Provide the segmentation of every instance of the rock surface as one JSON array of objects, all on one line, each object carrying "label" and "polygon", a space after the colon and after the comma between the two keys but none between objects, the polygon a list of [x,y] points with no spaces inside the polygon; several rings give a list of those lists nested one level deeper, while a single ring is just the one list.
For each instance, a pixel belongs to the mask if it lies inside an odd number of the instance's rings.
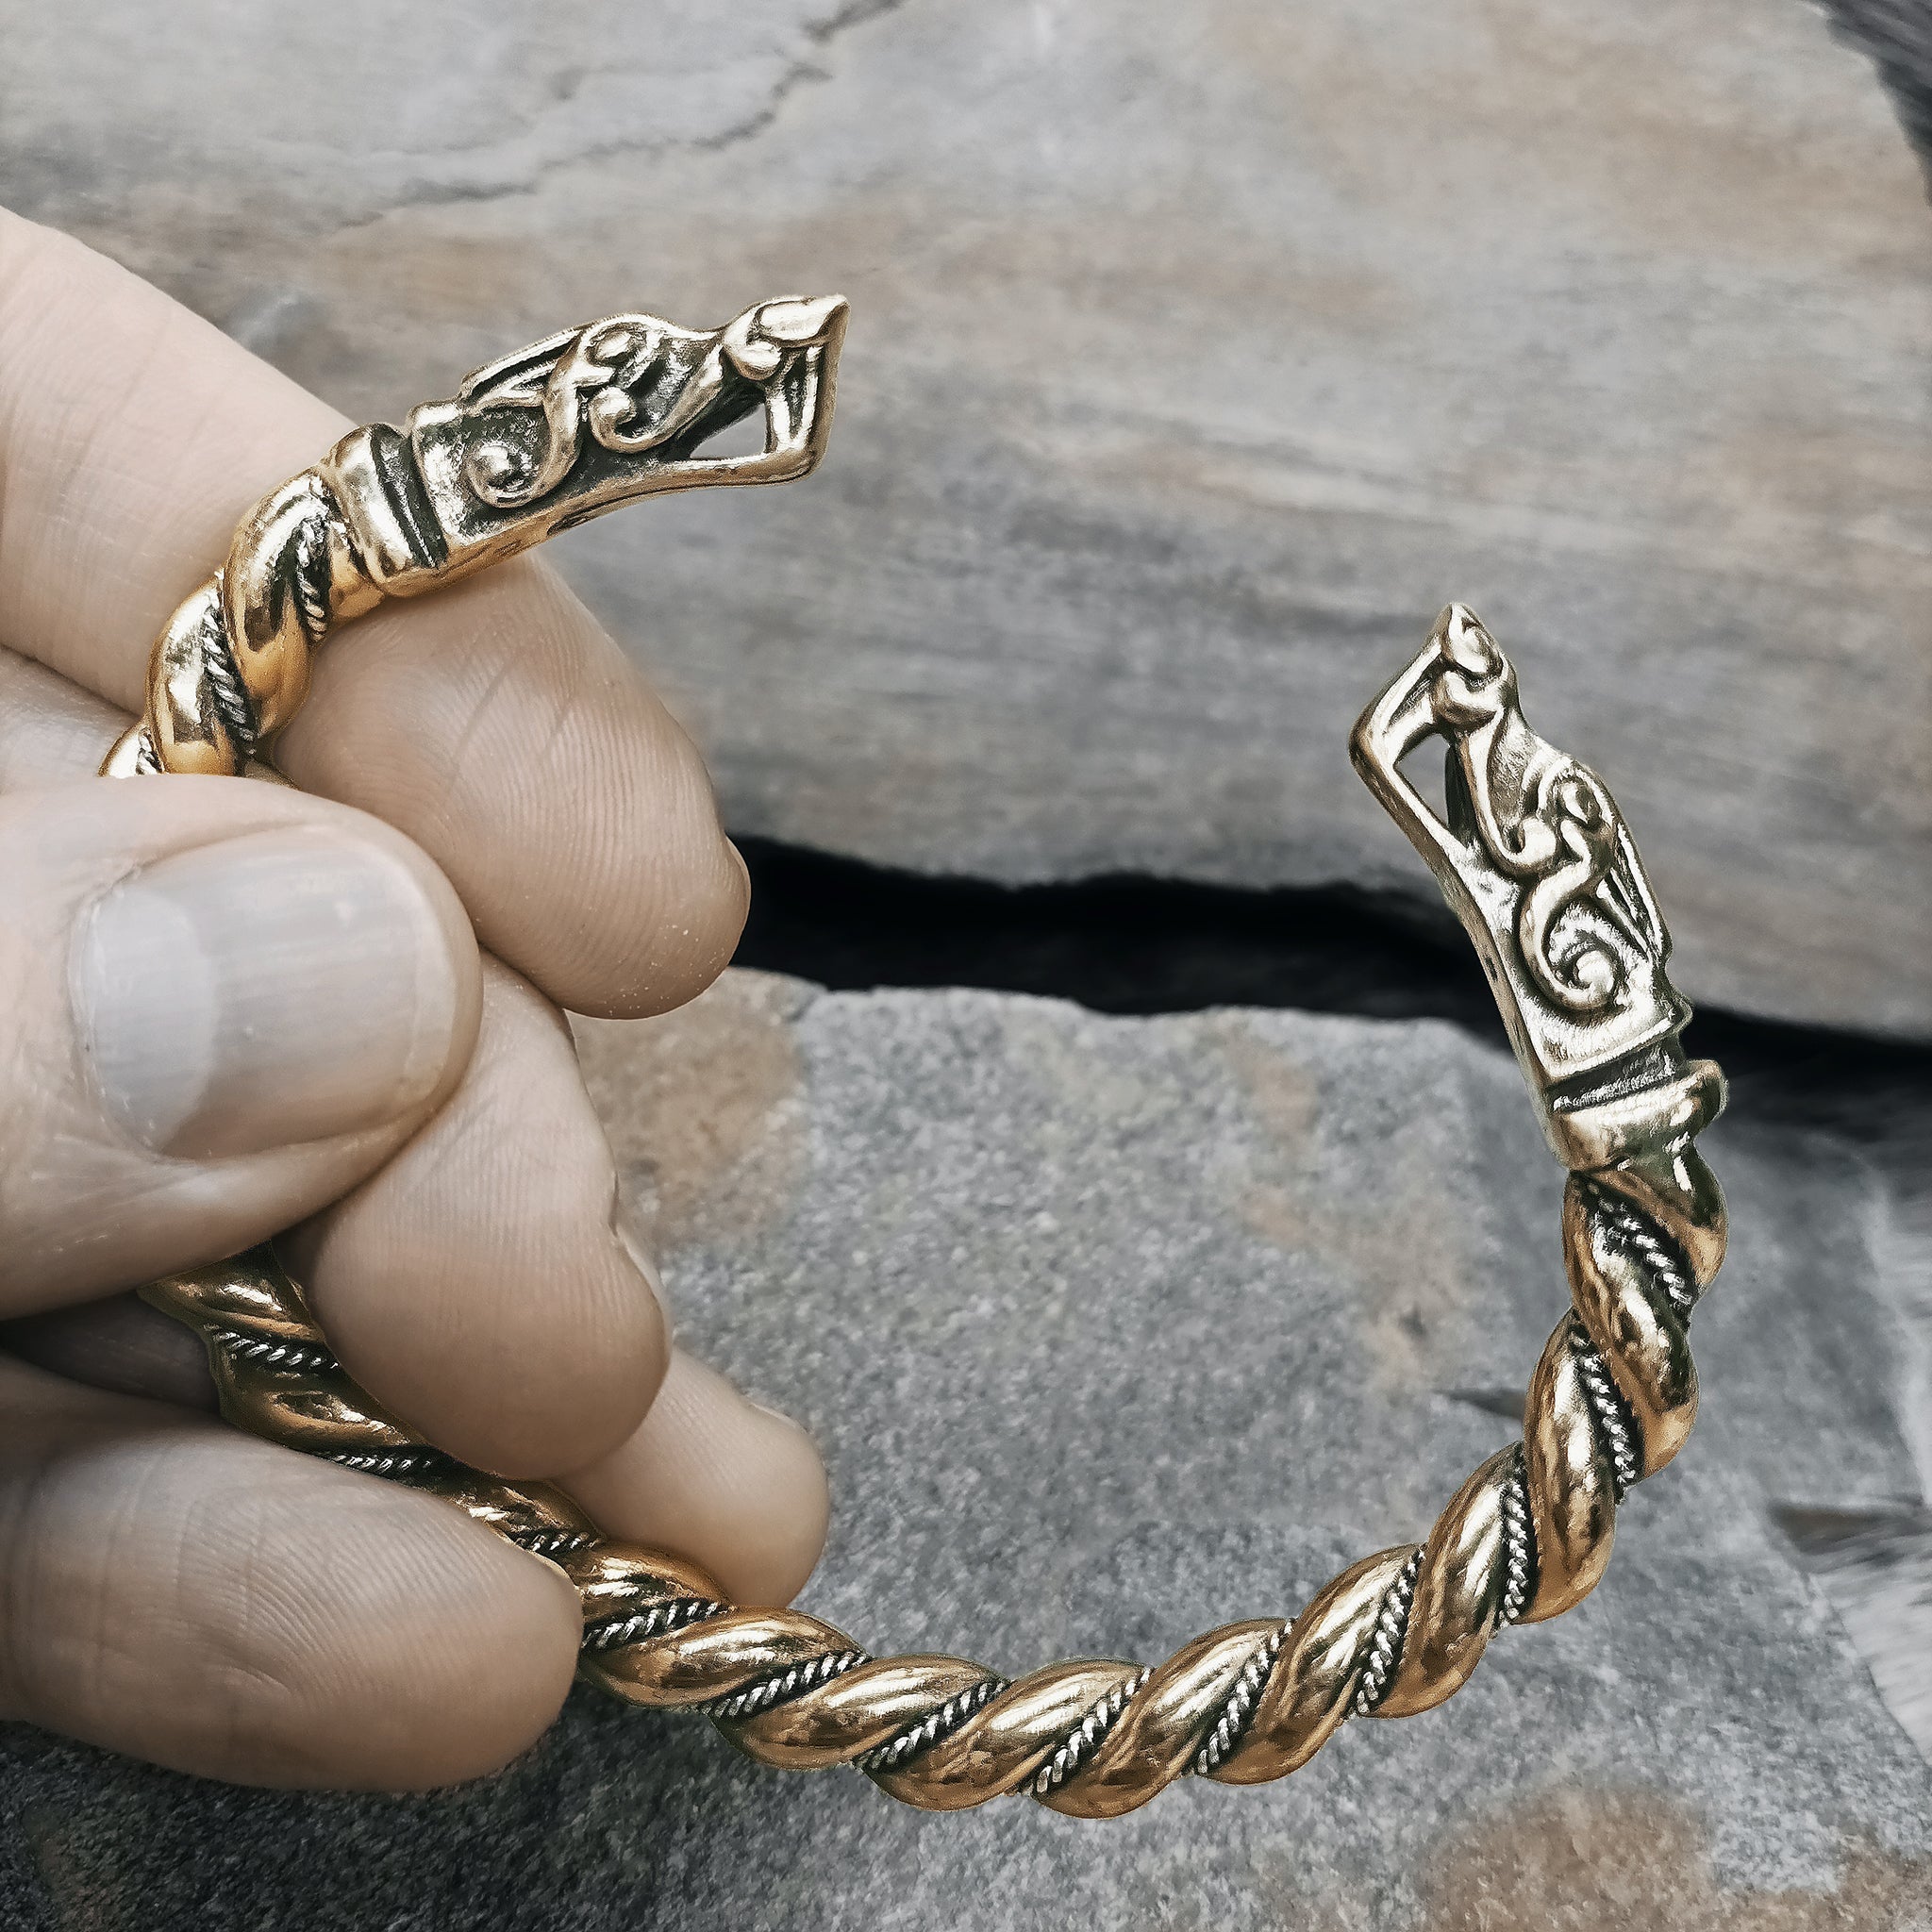
[{"label": "rock surface", "polygon": [[[1555,1210],[1560,1191],[1507,1059],[1449,1026],[1229,1011],[1151,1021],[1107,1020],[1061,1004],[982,993],[821,995],[797,982],[740,974],[668,1022],[584,1027],[585,1055],[640,1214],[655,1225],[684,1338],[818,1430],[838,1497],[834,1542],[807,1601],[873,1646],[952,1647],[1008,1669],[1066,1653],[1154,1657],[1215,1621],[1291,1608],[1346,1559],[1423,1530],[1466,1471],[1509,1437],[1503,1417],[1562,1303]],[[15,1727],[0,1734],[0,1923],[43,1932],[314,1928],[951,1927],[1056,1932],[1068,1925],[1533,1932],[1609,1925],[1790,1932],[1922,1924],[1932,1910],[1932,1772],[1889,1712],[1840,1619],[1778,1527],[1923,1493],[1884,1376],[1896,1339],[1877,1290],[1884,1205],[1872,1174],[1829,1138],[1724,1123],[1706,1141],[1735,1208],[1732,1258],[1697,1323],[1705,1412],[1686,1455],[1629,1501],[1606,1584],[1572,1616],[1501,1639],[1467,1690],[1423,1719],[1351,1725],[1307,1771],[1257,1792],[1185,1784],[1115,1826],[1071,1824],[1015,1801],[947,1821],[900,1811],[853,1775],[783,1776],[746,1765],[703,1724],[654,1719],[581,1693],[543,1744],[499,1780],[408,1801],[235,1791],[137,1767]]]},{"label": "rock surface", "polygon": [[842,285],[856,305],[834,458],[810,485],[758,499],[684,499],[580,533],[558,556],[707,741],[734,827],[901,865],[1019,880],[1127,870],[1256,884],[1358,879],[1431,891],[1345,768],[1346,726],[1452,595],[1475,604],[1521,662],[1533,723],[1603,769],[1643,839],[1693,995],[1775,1016],[1932,1032],[1932,229],[1911,158],[1871,65],[1797,0],[1686,0],[1635,12],[1576,0],[1317,0],[1285,8],[1271,0],[743,0],[729,8],[470,5],[459,12],[348,0],[320,10],[105,5],[77,60],[72,11],[0,0],[0,176],[10,200],[100,243],[356,413],[394,412],[529,334],[640,302],[699,322],[789,285]]}]

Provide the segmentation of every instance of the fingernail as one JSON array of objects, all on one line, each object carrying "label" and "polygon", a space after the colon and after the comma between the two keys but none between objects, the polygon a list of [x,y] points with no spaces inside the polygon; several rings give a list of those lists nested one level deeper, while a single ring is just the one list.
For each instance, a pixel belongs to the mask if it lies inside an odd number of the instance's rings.
[{"label": "fingernail", "polygon": [[463,1002],[448,938],[437,909],[404,862],[374,846],[318,830],[290,828],[249,835],[157,861],[101,899],[78,930],[71,982],[80,1041],[104,1105],[134,1138],[158,1153],[204,1158],[321,1140],[389,1122],[430,1096],[447,1067]]},{"label": "fingernail", "polygon": [[766,1404],[748,1394],[743,1394],[743,1398],[749,1407],[762,1415],[783,1424],[788,1428],[809,1441],[809,1434],[796,1418]]}]

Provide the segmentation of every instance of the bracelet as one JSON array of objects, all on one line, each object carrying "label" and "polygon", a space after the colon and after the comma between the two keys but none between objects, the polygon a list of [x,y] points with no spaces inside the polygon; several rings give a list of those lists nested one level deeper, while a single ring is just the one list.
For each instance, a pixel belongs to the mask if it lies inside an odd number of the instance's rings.
[{"label": "bracelet", "polygon": [[[1422,1542],[1384,1549],[1333,1579],[1297,1616],[1227,1624],[1154,1666],[1109,1658],[1056,1662],[1017,1680],[952,1656],[872,1657],[843,1632],[801,1611],[733,1606],[700,1569],[675,1556],[608,1538],[556,1489],[496,1479],[439,1452],[365,1395],[335,1358],[300,1290],[266,1249],[147,1286],[143,1297],[202,1335],[226,1420],[273,1441],[432,1492],[567,1574],[583,1602],[582,1674],[636,1705],[700,1712],[758,1762],[794,1770],[850,1763],[906,1804],[948,1811],[1017,1791],[1068,1816],[1119,1816],[1184,1774],[1250,1785],[1296,1770],[1351,1716],[1395,1717],[1432,1708],[1462,1686],[1499,1627],[1557,1616],[1591,1591],[1605,1568],[1623,1495],[1676,1455],[1697,1407],[1688,1323],[1725,1248],[1724,1198],[1692,1141],[1724,1105],[1720,1070],[1681,1052],[1690,1008],[1665,977],[1669,939],[1628,831],[1598,777],[1529,730],[1509,660],[1469,610],[1450,606],[1419,654],[1355,725],[1356,767],[1420,851],[1480,954],[1553,1153],[1568,1170],[1561,1226],[1572,1304],[1543,1350],[1525,1393],[1524,1438],[1471,1474]],[[471,375],[452,401],[421,406],[403,427],[362,427],[246,514],[224,566],[179,608],[156,644],[145,712],[107,758],[107,774],[271,773],[264,752],[305,695],[309,654],[333,626],[390,597],[424,593],[635,496],[704,485],[789,480],[816,466],[829,429],[844,303],[789,297],[760,304],[714,332],[626,314],[556,336]],[[1402,760],[1432,737],[1445,749],[1446,808],[1438,814],[1402,774]],[[762,408],[763,453],[710,458],[705,441]]]}]

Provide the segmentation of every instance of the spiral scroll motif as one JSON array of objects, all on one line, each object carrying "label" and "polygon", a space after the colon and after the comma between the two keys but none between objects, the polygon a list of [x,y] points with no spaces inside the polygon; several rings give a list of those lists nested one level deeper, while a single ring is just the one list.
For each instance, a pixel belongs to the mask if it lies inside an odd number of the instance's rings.
[{"label": "spiral scroll motif", "polygon": [[[1502,733],[1519,749],[1494,767],[1522,773],[1553,755],[1522,725],[1508,665],[1473,618],[1453,607],[1424,654],[1357,726],[1357,761],[1429,859],[1487,957],[1553,1145],[1571,1169],[1561,1217],[1572,1307],[1552,1333],[1527,1386],[1522,1441],[1488,1459],[1457,1491],[1423,1543],[1383,1549],[1333,1578],[1297,1615],[1227,1624],[1158,1663],[1075,1658],[1013,1678],[949,1655],[874,1657],[840,1629],[804,1612],[733,1605],[704,1572],[675,1556],[608,1538],[562,1493],[467,1469],[379,1408],[341,1368],[301,1292],[266,1251],[150,1285],[145,1298],[200,1333],[228,1421],[291,1447],[433,1493],[568,1575],[582,1600],[581,1674],[631,1703],[702,1714],[754,1760],[790,1770],[851,1764],[893,1798],[927,1810],[959,1810],[1011,1792],[1073,1817],[1120,1816],[1182,1775],[1254,1785],[1297,1770],[1352,1716],[1407,1716],[1442,1703],[1467,1680],[1498,1628],[1556,1616],[1582,1600],[1602,1575],[1626,1490],[1665,1466],[1688,1436],[1697,1403],[1688,1324],[1724,1257],[1723,1196],[1691,1141],[1723,1102],[1717,1071],[1684,1063],[1674,1035],[1688,1012],[1661,977],[1666,938],[1608,797],[1588,879],[1562,890],[1632,953],[1618,963],[1621,1007],[1586,1033],[1573,1013],[1537,1007],[1533,963],[1509,955],[1520,907],[1490,890],[1506,874],[1532,893],[1543,868],[1488,796],[1485,763]],[[473,502],[426,500],[443,531],[425,545],[416,498],[434,464],[394,485],[396,431],[360,430],[248,514],[221,570],[180,607],[157,644],[145,712],[104,767],[110,774],[244,774],[303,700],[310,656],[331,628],[391,594],[412,594],[541,539],[568,519],[554,504],[521,527],[498,529]],[[822,448],[843,304],[780,299],[691,344],[695,379],[737,408],[732,383],[769,381],[767,457],[710,461],[677,453],[627,487],[641,493],[701,482],[782,480],[809,467]],[[572,373],[572,346],[608,325],[594,325],[475,376],[457,401],[412,416],[422,448],[504,433],[491,408],[519,408]],[[1432,821],[1393,775],[1396,760],[1430,733],[1460,748],[1475,833]],[[598,474],[580,480],[590,513],[617,500],[617,486]]]}]

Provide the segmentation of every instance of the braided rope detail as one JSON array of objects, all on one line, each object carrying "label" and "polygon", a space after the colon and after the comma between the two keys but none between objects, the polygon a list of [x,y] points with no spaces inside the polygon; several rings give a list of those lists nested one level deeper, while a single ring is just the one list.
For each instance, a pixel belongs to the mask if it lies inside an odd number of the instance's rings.
[{"label": "braided rope detail", "polygon": [[1044,1797],[1053,1794],[1086,1762],[1095,1755],[1101,1743],[1124,1715],[1130,1701],[1153,1676],[1152,1669],[1144,1666],[1131,1677],[1116,1687],[1088,1711],[1073,1731],[1067,1735],[1034,1776],[1032,1788],[1035,1795]]},{"label": "braided rope detail", "polygon": [[1506,1585],[1497,1618],[1498,1625],[1512,1625],[1520,1620],[1531,1594],[1534,1581],[1535,1546],[1527,1488],[1519,1453],[1510,1478],[1502,1494]]},{"label": "braided rope detail", "polygon": [[209,1340],[238,1359],[245,1359],[262,1367],[280,1369],[286,1372],[335,1370],[340,1366],[326,1349],[281,1340],[250,1336],[231,1330],[213,1330]]},{"label": "braided rope detail", "polygon": [[1700,1291],[1688,1261],[1661,1231],[1613,1191],[1593,1177],[1584,1178],[1580,1190],[1599,1218],[1604,1234],[1637,1257],[1683,1322],[1688,1324]]},{"label": "braided rope detail", "polygon": [[347,1469],[394,1480],[405,1481],[441,1470],[446,1460],[440,1453],[429,1451],[420,1453],[402,1450],[391,1452],[345,1451],[331,1455],[327,1458]]},{"label": "braided rope detail", "polygon": [[722,1601],[697,1598],[679,1598],[652,1606],[648,1610],[612,1618],[586,1628],[580,1647],[590,1653],[603,1652],[619,1645],[631,1644],[706,1618],[724,1614],[733,1607]]},{"label": "braided rope detail", "polygon": [[311,649],[321,644],[333,625],[332,573],[328,550],[328,535],[325,513],[303,520],[298,525],[294,540],[291,586],[300,625]]},{"label": "braided rope detail", "polygon": [[[1074,1816],[1111,1816],[1144,1803],[1177,1775],[1244,1784],[1277,1777],[1304,1763],[1352,1715],[1392,1717],[1429,1707],[1460,1688],[1496,1629],[1558,1613],[1587,1593],[1604,1566],[1623,1490],[1659,1465],[1689,1375],[1683,1321],[1722,1254],[1722,1213],[1707,1171],[1688,1148],[1674,1157],[1687,1184],[1661,1188],[1637,1173],[1572,1176],[1566,1194],[1566,1244],[1577,1307],[1553,1331],[1527,1396],[1525,1441],[1499,1452],[1466,1482],[1424,1542],[1380,1552],[1335,1578],[1296,1618],[1223,1626],[1155,1667],[1087,1658],[1052,1665],[1014,1681],[957,1657],[874,1657],[840,1630],[798,1610],[744,1609],[680,1558],[606,1539],[560,1494],[468,1472],[376,1411],[336,1363],[293,1283],[259,1256],[154,1286],[149,1297],[202,1332],[227,1412],[253,1427],[291,1439],[274,1418],[300,1409],[303,1447],[443,1495],[523,1547],[560,1563],[584,1598],[583,1674],[630,1702],[706,1715],[754,1759],[796,1769],[850,1763],[895,1798],[924,1808],[954,1809],[1013,1792]],[[1598,1338],[1606,1307],[1647,1345],[1606,1350]]]},{"label": "braided rope detail", "polygon": [[254,756],[259,737],[253,702],[242,680],[217,610],[212,605],[204,612],[199,646],[206,668],[207,688],[213,707],[244,765]]},{"label": "braided rope detail", "polygon": [[1618,1503],[1641,1477],[1641,1457],[1636,1442],[1636,1426],[1601,1355],[1581,1324],[1573,1318],[1569,1331],[1581,1381],[1599,1432],[1610,1454],[1613,1496]]},{"label": "braided rope detail", "polygon": [[367,574],[341,509],[318,469],[303,473],[258,504],[239,527],[224,566],[177,608],[156,644],[143,716],[116,747],[104,769],[110,774],[153,774],[167,771],[232,776],[243,773],[299,706],[308,690],[310,655],[337,625],[371,608],[381,595]]},{"label": "braided rope detail", "polygon": [[894,1769],[960,1727],[996,1695],[1010,1688],[1010,1679],[990,1675],[936,1707],[922,1719],[885,1744],[859,1755],[852,1760],[856,1768],[868,1774]]},{"label": "braided rope detail", "polygon": [[1414,1550],[1381,1600],[1374,1628],[1368,1663],[1362,1674],[1352,1707],[1352,1715],[1371,1715],[1384,1698],[1403,1650],[1423,1556],[1422,1548]]},{"label": "braided rope detail", "polygon": [[593,1533],[571,1529],[532,1528],[525,1530],[510,1530],[505,1532],[508,1540],[531,1554],[548,1558],[554,1561],[590,1547],[598,1540]]},{"label": "braided rope detail", "polygon": [[1215,1724],[1190,1767],[1191,1774],[1205,1776],[1215,1771],[1225,1758],[1252,1717],[1260,1690],[1268,1680],[1291,1626],[1285,1624],[1245,1663],[1226,1695]]},{"label": "braided rope detail", "polygon": [[855,1650],[824,1655],[791,1666],[784,1672],[740,1691],[697,1707],[701,1714],[722,1718],[740,1718],[753,1715],[796,1697],[816,1687],[873,1660],[865,1651]]}]

